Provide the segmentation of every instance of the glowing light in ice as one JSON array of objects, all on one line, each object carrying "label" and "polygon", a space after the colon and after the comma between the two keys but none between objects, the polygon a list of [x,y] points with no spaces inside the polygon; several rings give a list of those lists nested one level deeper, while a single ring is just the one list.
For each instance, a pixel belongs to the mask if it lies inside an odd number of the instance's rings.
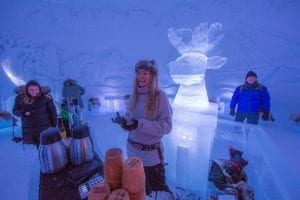
[{"label": "glowing light in ice", "polygon": [[1,67],[2,66],[5,73],[13,83],[17,86],[24,85],[25,83],[25,81],[19,78],[12,73],[10,69],[9,64],[7,64],[8,60],[4,61],[1,63]]}]

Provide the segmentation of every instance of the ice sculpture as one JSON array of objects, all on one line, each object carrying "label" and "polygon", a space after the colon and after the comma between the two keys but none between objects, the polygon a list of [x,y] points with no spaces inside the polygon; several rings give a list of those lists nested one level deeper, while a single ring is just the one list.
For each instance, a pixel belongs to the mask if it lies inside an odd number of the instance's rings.
[{"label": "ice sculpture", "polygon": [[168,33],[168,37],[173,46],[178,50],[181,55],[174,61],[169,63],[170,74],[175,83],[179,84],[179,89],[172,104],[174,112],[173,117],[173,129],[169,139],[171,140],[166,149],[167,155],[172,155],[176,157],[170,157],[167,161],[172,166],[176,166],[176,169],[170,169],[167,173],[168,181],[178,186],[189,190],[198,192],[205,197],[209,162],[213,132],[217,123],[217,105],[208,103],[207,94],[205,84],[205,75],[206,69],[216,69],[221,67],[225,63],[227,59],[219,56],[207,57],[206,54],[216,46],[222,37],[221,31],[222,25],[218,23],[214,23],[209,27],[207,23],[202,23],[193,30],[184,28],[176,30],[169,29]]},{"label": "ice sculpture", "polygon": [[185,28],[183,28],[176,30],[170,28],[168,32],[168,39],[181,55],[174,61],[168,64],[171,76],[175,83],[180,84],[179,89],[174,101],[174,105],[184,107],[187,109],[200,110],[208,105],[208,99],[205,84],[205,75],[206,69],[217,69],[224,65],[227,60],[227,58],[219,56],[207,57],[206,54],[214,49],[223,36],[221,33],[222,25],[219,23],[214,23],[209,28],[208,23],[204,22],[193,30]]}]

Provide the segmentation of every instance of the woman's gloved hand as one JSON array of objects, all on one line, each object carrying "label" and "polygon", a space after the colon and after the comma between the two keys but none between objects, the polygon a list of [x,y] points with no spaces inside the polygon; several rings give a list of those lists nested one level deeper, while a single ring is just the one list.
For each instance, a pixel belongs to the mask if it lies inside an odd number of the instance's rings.
[{"label": "woman's gloved hand", "polygon": [[129,122],[126,120],[124,116],[120,116],[119,112],[116,112],[117,116],[114,118],[112,118],[112,122],[115,123],[119,124],[124,130],[129,131],[135,130],[138,126],[138,120],[132,119],[131,118],[131,123],[127,123]]},{"label": "woman's gloved hand", "polygon": [[124,117],[124,116],[121,117],[119,113],[120,112],[116,112],[116,116],[117,115],[115,118],[111,118],[111,119],[113,123],[117,123],[117,124],[121,125],[125,123],[127,123],[127,121]]}]

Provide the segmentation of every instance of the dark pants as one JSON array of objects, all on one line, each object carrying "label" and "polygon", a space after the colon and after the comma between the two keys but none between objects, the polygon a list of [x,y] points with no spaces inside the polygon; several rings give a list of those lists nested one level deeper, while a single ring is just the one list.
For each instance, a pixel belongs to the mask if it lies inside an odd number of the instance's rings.
[{"label": "dark pants", "polygon": [[44,126],[36,128],[30,127],[31,128],[25,127],[23,127],[22,130],[22,135],[23,143],[26,144],[33,144],[37,146],[37,148],[39,147],[40,143],[40,135],[43,131],[48,129],[52,125],[48,125]]},{"label": "dark pants", "polygon": [[153,191],[163,191],[170,192],[170,190],[166,183],[165,170],[164,166],[162,163],[155,166],[148,167],[144,166],[144,168],[146,179],[146,194],[148,195]]},{"label": "dark pants", "polygon": [[40,142],[40,133],[37,131],[31,130],[31,132],[28,132],[26,129],[25,132],[23,128],[22,136],[24,145],[25,144],[34,144],[38,146]]},{"label": "dark pants", "polygon": [[256,124],[257,126],[259,118],[259,113],[254,113],[250,114],[237,112],[235,119],[236,122],[244,122],[245,119],[247,119],[247,123],[250,124]]}]

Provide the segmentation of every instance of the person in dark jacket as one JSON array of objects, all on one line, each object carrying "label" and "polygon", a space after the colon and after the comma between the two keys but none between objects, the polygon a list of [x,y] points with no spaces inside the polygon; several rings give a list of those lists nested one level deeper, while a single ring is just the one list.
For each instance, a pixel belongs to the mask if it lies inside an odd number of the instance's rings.
[{"label": "person in dark jacket", "polygon": [[243,152],[230,147],[229,151],[230,153],[230,160],[222,159],[211,160],[211,164],[208,181],[212,182],[215,188],[211,190],[211,199],[217,199],[218,195],[226,194],[235,196],[237,200],[254,200],[254,193],[252,188],[248,185],[247,180],[247,175],[243,169],[248,163],[248,161],[244,160],[242,156]]},{"label": "person in dark jacket", "polygon": [[[257,76],[255,72],[249,71],[246,76],[246,80],[244,84],[237,87],[234,92],[231,100],[230,107],[230,115],[235,117],[235,121],[242,122],[247,118],[247,123],[252,124],[258,124],[259,118],[259,113],[261,112],[263,113],[261,118],[266,121],[270,119],[270,96],[268,91],[266,87],[261,84],[257,83]],[[235,110],[237,105],[237,111]]]},{"label": "person in dark jacket", "polygon": [[25,86],[18,88],[18,94],[15,99],[15,102],[13,108],[13,112],[15,116],[21,117],[22,127],[22,132],[23,142],[26,144],[34,144],[39,146],[40,142],[40,133],[50,127],[57,127],[57,112],[52,98],[49,93],[49,91],[42,88],[40,84],[34,80],[30,80]]},{"label": "person in dark jacket", "polygon": [[81,96],[85,93],[85,89],[78,84],[75,80],[68,78],[63,82],[62,95],[67,101],[68,105],[68,109],[70,105],[71,103],[72,105],[72,99],[76,99],[78,100],[78,104],[81,109],[85,107],[84,106]]}]

